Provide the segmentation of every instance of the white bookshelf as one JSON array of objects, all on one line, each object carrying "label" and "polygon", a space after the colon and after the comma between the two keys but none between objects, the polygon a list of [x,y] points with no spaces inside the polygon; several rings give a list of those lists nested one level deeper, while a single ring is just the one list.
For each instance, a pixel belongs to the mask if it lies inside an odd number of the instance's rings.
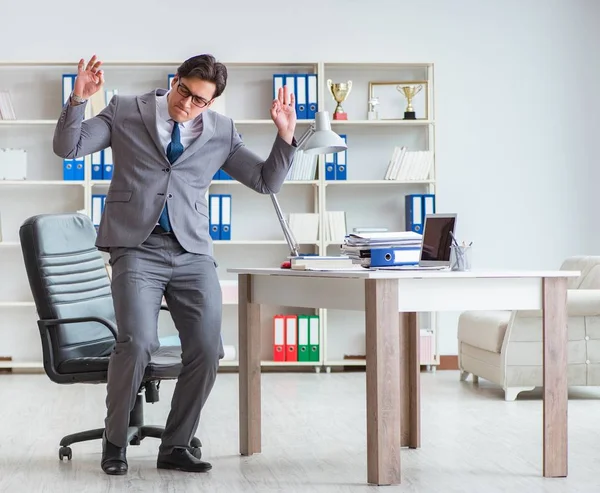
[{"label": "white bookshelf", "polygon": [[[233,119],[247,146],[266,158],[277,132],[269,116],[273,73],[317,73],[319,110],[328,110],[331,116],[336,104],[329,93],[326,82],[329,77],[336,82],[353,81],[353,88],[343,106],[348,115],[348,121],[331,120],[332,130],[348,136],[347,180],[329,181],[324,178],[324,156],[320,156],[317,176],[312,180],[286,182],[277,196],[285,213],[309,212],[318,214],[321,228],[327,211],[345,210],[347,232],[358,226],[384,226],[392,230],[403,230],[405,224],[404,195],[408,193],[436,193],[436,173],[435,164],[429,179],[416,181],[385,180],[384,175],[395,146],[405,145],[411,150],[435,150],[434,70],[432,64],[378,63],[333,63],[314,61],[292,63],[226,62],[229,76],[225,97],[226,114]],[[0,90],[9,90],[17,120],[0,120],[0,147],[26,148],[28,153],[28,175],[25,181],[0,181],[0,268],[4,274],[0,286],[0,357],[11,356],[13,362],[2,362],[0,368],[41,368],[41,352],[36,313],[28,286],[18,239],[18,227],[27,217],[41,213],[84,211],[91,215],[91,194],[107,192],[110,182],[105,180],[91,180],[91,159],[86,156],[84,181],[62,181],[62,159],[52,152],[53,133],[61,109],[62,73],[75,73],[77,60],[0,62]],[[335,310],[308,310],[286,307],[268,307],[263,312],[262,367],[286,366],[324,368],[364,365],[364,312],[343,312]],[[232,180],[212,181],[209,193],[232,194],[232,240],[214,242],[214,251],[221,280],[236,280],[226,269],[233,266],[277,267],[285,260],[289,252],[269,196],[258,194]],[[427,80],[428,119],[410,120],[367,120],[367,106],[369,81]],[[282,313],[318,313],[321,323],[320,358],[318,362],[272,362],[272,315]],[[166,87],[168,74],[174,73],[181,61],[116,61],[104,60],[105,89],[118,89],[119,94],[141,94],[158,87]],[[223,335],[225,344],[237,346],[237,303],[227,302],[223,308]],[[301,251],[321,254],[338,254],[341,241],[316,240],[301,243]],[[435,314],[419,314],[419,325],[435,330],[435,348],[439,347]],[[167,312],[160,312],[160,336],[176,334]],[[298,119],[296,138],[303,133],[311,121]],[[430,361],[420,361],[423,366],[439,365],[439,353]],[[238,361],[223,361],[221,366],[236,367]],[[357,359],[344,359],[348,355],[358,355]]]}]

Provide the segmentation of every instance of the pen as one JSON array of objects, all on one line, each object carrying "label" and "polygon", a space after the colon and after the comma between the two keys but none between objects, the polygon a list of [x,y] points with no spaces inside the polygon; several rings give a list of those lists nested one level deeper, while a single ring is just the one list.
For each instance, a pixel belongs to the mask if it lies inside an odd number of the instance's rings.
[{"label": "pen", "polygon": [[450,233],[452,240],[453,243],[458,249],[459,245],[455,236],[453,232],[451,230]]}]

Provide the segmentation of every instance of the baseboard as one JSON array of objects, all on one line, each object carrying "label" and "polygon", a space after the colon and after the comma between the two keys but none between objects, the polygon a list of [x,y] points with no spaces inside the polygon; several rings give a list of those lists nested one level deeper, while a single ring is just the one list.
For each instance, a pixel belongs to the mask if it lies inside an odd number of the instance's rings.
[{"label": "baseboard", "polygon": [[440,364],[438,365],[437,370],[459,370],[458,363],[458,355],[440,355]]}]

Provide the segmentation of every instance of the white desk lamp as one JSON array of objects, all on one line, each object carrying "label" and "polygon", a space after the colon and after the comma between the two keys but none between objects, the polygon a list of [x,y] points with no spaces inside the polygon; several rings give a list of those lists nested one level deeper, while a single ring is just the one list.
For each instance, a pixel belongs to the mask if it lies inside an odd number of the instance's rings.
[{"label": "white desk lamp", "polygon": [[[315,116],[315,120],[297,142],[297,149],[302,150],[307,154],[324,154],[340,152],[347,149],[347,145],[339,135],[331,130],[329,115],[328,111],[318,111]],[[283,214],[275,194],[270,194],[273,204],[281,225],[282,229],[290,250],[290,257],[299,257],[299,246]]]}]

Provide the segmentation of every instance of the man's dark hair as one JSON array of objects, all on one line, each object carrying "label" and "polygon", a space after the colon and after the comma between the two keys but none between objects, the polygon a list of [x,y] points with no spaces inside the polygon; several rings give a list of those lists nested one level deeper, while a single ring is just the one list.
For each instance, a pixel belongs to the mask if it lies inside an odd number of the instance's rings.
[{"label": "man's dark hair", "polygon": [[189,58],[180,65],[177,71],[179,78],[188,77],[198,78],[205,81],[212,82],[216,85],[216,89],[213,98],[220,96],[225,89],[227,81],[227,70],[224,64],[216,61],[215,57],[209,54],[203,54]]}]

